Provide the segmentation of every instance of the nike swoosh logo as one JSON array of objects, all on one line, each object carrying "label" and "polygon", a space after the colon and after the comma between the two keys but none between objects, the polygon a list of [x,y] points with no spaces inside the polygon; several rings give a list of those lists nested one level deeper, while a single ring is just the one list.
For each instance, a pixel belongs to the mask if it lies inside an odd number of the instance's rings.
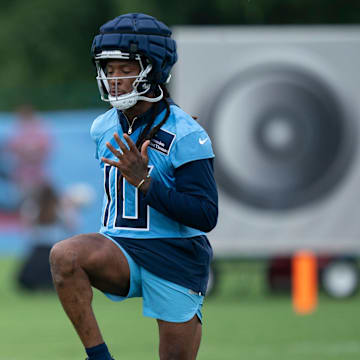
[{"label": "nike swoosh logo", "polygon": [[209,138],[208,137],[204,139],[199,138],[199,142],[202,146],[205,142],[206,144],[206,142]]}]

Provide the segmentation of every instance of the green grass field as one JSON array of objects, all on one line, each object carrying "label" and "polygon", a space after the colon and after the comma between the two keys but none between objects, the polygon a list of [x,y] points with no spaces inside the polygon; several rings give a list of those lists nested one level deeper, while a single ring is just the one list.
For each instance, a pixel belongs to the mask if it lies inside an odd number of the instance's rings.
[{"label": "green grass field", "polygon": [[[318,310],[311,315],[300,316],[293,313],[290,296],[276,296],[267,294],[260,266],[256,264],[245,266],[234,263],[224,263],[221,267],[223,277],[217,293],[206,301],[204,308],[203,338],[198,359],[203,360],[233,360],[237,359],[252,360],[358,360],[360,356],[360,295],[341,301],[320,296]],[[13,283],[13,277],[18,263],[13,259],[0,258],[0,360],[74,360],[85,359],[83,348],[54,294],[34,294],[18,291]],[[132,300],[121,303],[112,303],[97,291],[94,298],[94,307],[106,341],[116,359],[137,360],[157,359],[157,349],[158,343],[156,321],[142,316],[140,300]]]}]

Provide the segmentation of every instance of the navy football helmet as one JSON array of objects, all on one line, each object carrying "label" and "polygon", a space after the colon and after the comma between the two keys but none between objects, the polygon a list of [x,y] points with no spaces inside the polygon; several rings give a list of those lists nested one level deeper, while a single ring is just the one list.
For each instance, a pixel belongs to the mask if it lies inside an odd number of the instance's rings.
[{"label": "navy football helmet", "polygon": [[[163,93],[159,85],[167,83],[170,79],[170,70],[177,60],[176,42],[171,37],[172,32],[165,24],[148,15],[137,13],[130,13],[118,17],[106,23],[100,27],[100,34],[96,35],[93,41],[91,52],[97,71],[97,81],[102,100],[110,102],[112,106],[120,110],[124,110],[133,106],[140,100],[154,102],[158,101],[163,97]],[[129,77],[108,77],[105,70],[106,60],[117,59],[138,60],[140,67],[140,71],[138,75],[130,78],[135,78],[132,92],[117,96],[111,96],[110,91],[109,80],[117,80]],[[148,92],[157,88],[161,91],[159,96],[152,98],[144,95]]]}]

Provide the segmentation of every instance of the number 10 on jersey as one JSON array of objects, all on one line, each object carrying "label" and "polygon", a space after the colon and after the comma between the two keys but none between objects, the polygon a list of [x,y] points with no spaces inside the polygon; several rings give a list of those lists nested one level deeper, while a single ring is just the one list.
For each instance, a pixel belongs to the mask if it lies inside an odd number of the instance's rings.
[{"label": "number 10 on jersey", "polygon": [[[120,182],[120,172],[118,168],[105,164],[104,169],[104,187],[106,202],[103,214],[103,227],[114,228],[129,230],[143,230],[145,231],[149,229],[149,206],[146,205],[142,193],[135,187],[130,184],[123,177]],[[149,175],[153,167],[153,166],[149,166]]]}]

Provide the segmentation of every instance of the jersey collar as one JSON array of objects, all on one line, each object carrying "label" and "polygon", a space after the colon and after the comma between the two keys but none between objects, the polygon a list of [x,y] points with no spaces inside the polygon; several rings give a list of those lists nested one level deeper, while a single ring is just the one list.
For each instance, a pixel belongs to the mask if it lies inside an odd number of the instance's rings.
[{"label": "jersey collar", "polygon": [[[157,106],[154,105],[144,113],[136,117],[136,119],[132,125],[132,134],[137,129],[142,126],[146,124],[147,122],[151,121],[154,111],[156,112],[154,116],[158,116],[166,107],[166,103],[164,99],[161,99],[157,104]],[[118,117],[120,125],[121,125],[122,131],[128,133],[129,128],[129,124],[128,120],[124,114],[121,110],[117,110]],[[169,98],[167,99],[170,105],[174,102]]]}]

